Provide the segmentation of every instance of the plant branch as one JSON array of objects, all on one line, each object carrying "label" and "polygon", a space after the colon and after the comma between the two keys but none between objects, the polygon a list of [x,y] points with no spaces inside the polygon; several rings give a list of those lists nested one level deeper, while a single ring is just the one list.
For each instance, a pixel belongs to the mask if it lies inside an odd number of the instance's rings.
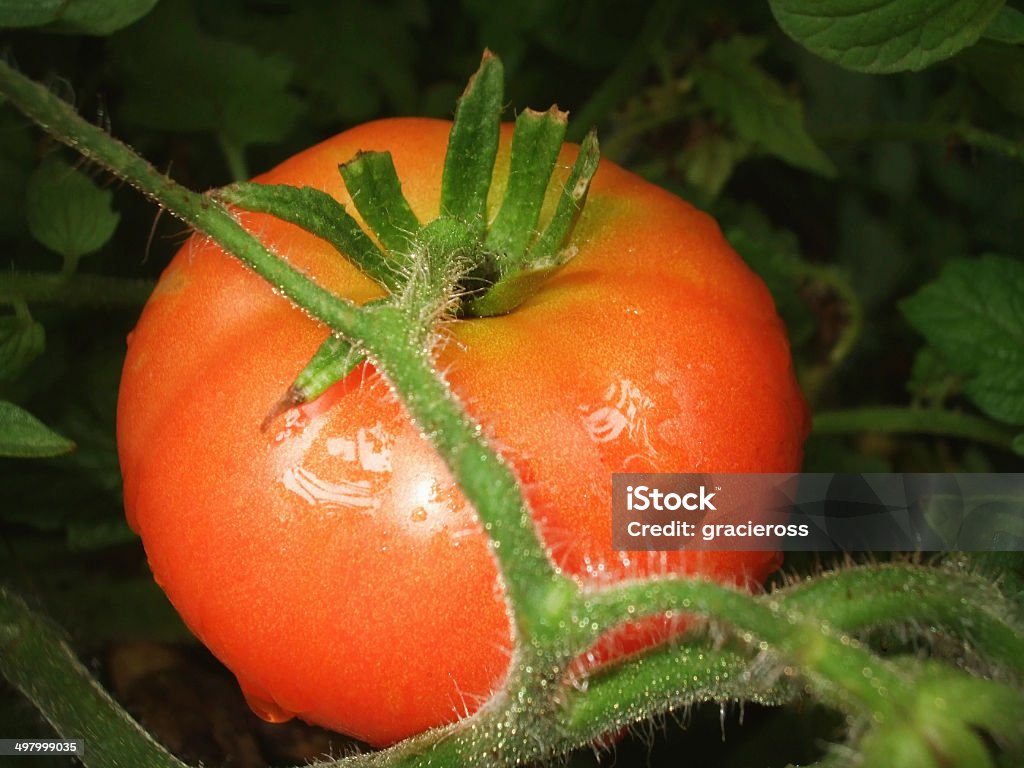
[{"label": "plant branch", "polygon": [[911,682],[889,664],[879,659],[851,638],[817,619],[806,618],[773,596],[757,599],[736,589],[700,579],[659,579],[654,581],[627,583],[590,594],[591,619],[605,630],[641,616],[668,611],[702,616],[731,627],[736,636],[754,647],[772,654],[779,662],[799,669],[822,700],[848,714],[888,720],[897,716],[897,692],[905,692]]},{"label": "plant branch", "polygon": [[59,629],[49,621],[33,611],[20,599],[0,586],[0,670],[11,683],[24,693],[57,728],[62,737],[82,739],[90,765],[137,766],[148,768],[184,768],[184,764],[159,745],[120,707],[113,701],[68,647]]},{"label": "plant branch", "polygon": [[616,728],[628,727],[650,717],[653,701],[659,712],[670,712],[701,702],[734,700],[755,701],[767,706],[779,705],[795,696],[796,692],[763,666],[759,674],[751,663],[750,655],[733,648],[710,648],[707,642],[696,641],[670,644],[600,672],[585,681],[579,694],[570,696],[563,718],[563,727],[566,734],[580,746],[593,742],[608,732],[610,723]]},{"label": "plant branch", "polygon": [[932,409],[922,409],[899,406],[880,406],[845,410],[827,411],[814,414],[812,432],[817,435],[830,435],[869,432],[900,434],[911,434],[916,433],[966,439],[994,446],[1012,452],[1016,432],[1011,428],[1004,427],[984,418],[956,411]]},{"label": "plant branch", "polygon": [[851,126],[833,130],[817,132],[814,136],[816,141],[827,144],[893,140],[945,145],[951,142],[960,142],[969,146],[996,154],[1018,162],[1024,162],[1024,143],[960,122],[881,122],[859,126]]},{"label": "plant branch", "polygon": [[0,274],[0,303],[22,301],[33,303],[58,303],[77,306],[123,307],[140,307],[145,303],[153,289],[154,282],[147,280],[78,273],[71,275],[59,273],[17,273]]},{"label": "plant branch", "polygon": [[[980,654],[1024,677],[1024,632],[1015,617],[1015,608],[989,580],[954,569],[904,565],[879,565],[835,571],[773,593],[773,597],[802,614],[818,617],[840,631],[855,632],[881,626],[939,627],[958,638],[969,642]],[[863,599],[866,594],[872,595],[870,600]]]},{"label": "plant branch", "polygon": [[466,416],[448,386],[432,366],[428,352],[409,342],[410,329],[404,313],[396,307],[381,304],[368,307],[360,314],[352,330],[372,358],[386,362],[385,371],[412,417],[446,461],[466,497],[474,503],[485,529],[492,540],[492,548],[505,577],[505,586],[522,631],[531,635],[548,630],[564,636],[564,629],[557,628],[557,621],[575,599],[577,588],[567,577],[558,576],[538,538],[534,523],[524,503],[514,474],[487,443],[477,423]]}]

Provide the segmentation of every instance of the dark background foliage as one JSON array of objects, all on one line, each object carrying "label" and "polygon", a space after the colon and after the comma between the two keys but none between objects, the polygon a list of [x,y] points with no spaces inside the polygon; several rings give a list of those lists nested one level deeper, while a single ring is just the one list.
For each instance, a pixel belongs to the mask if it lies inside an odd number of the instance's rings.
[{"label": "dark background foliage", "polygon": [[[504,58],[509,111],[557,103],[570,111],[577,138],[593,123],[600,128],[604,155],[713,212],[736,247],[769,284],[790,332],[799,375],[818,418],[804,468],[823,471],[1022,471],[1024,416],[1024,268],[1022,261],[1024,194],[1024,55],[1017,39],[988,39],[920,72],[879,75],[847,71],[804,50],[782,32],[768,4],[743,2],[432,1],[161,0],[150,12],[146,1],[126,4],[140,19],[109,34],[82,34],[81,22],[7,29],[1,38],[5,57],[177,179],[195,189],[213,188],[271,167],[295,152],[361,121],[396,115],[451,116],[455,99],[487,46]],[[148,575],[140,545],[123,521],[114,433],[116,390],[125,341],[149,287],[187,232],[132,191],[48,139],[9,106],[0,103],[0,395],[3,402],[0,469],[0,576],[68,629],[77,648],[122,701],[169,746],[204,764],[293,763],[352,748],[342,738],[299,726],[268,727],[247,714],[230,679],[196,646]],[[698,759],[701,765],[783,765],[812,759],[840,725],[828,714],[712,704],[642,728],[607,748],[624,764]],[[46,734],[28,702],[0,688],[0,737]],[[796,573],[831,565],[816,558],[793,557],[786,567]],[[598,759],[588,752],[573,757],[574,766]]]}]

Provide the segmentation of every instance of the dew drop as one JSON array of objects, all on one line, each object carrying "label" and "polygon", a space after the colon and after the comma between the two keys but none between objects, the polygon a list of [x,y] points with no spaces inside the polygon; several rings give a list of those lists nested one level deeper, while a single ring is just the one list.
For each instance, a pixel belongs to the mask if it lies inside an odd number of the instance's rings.
[{"label": "dew drop", "polygon": [[412,511],[410,515],[410,519],[414,522],[423,522],[427,520],[427,511],[421,507],[417,507]]},{"label": "dew drop", "polygon": [[292,713],[280,707],[276,704],[260,697],[252,694],[243,688],[243,694],[247,704],[255,715],[266,722],[276,724],[286,722],[294,718]]}]

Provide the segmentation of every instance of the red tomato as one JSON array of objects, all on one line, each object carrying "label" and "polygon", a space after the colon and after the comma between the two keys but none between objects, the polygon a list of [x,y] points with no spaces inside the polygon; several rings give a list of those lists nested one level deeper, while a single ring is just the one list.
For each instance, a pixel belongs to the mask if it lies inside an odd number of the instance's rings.
[{"label": "red tomato", "polygon": [[[446,469],[372,365],[362,365],[318,400],[283,414],[264,432],[260,422],[326,337],[326,330],[203,237],[193,236],[168,266],[130,339],[120,393],[118,435],[128,517],[143,540],[154,574],[190,627],[237,676],[251,701],[270,718],[293,714],[380,746],[473,712],[504,683],[512,642],[503,591],[484,532]],[[695,572],[753,588],[779,564],[777,553],[621,553],[610,548],[610,474],[623,471],[712,472],[798,470],[807,414],[792,371],[786,336],[767,289],[725,242],[713,220],[677,198],[604,160],[574,235],[578,255],[531,299],[507,316],[454,322],[445,326],[436,361],[454,390],[517,472],[546,544],[559,567],[591,584],[653,574]],[[449,122],[400,118],[357,127],[295,156],[257,181],[315,186],[350,202],[337,168],[360,150],[389,150],[412,208],[424,223],[436,217]],[[278,253],[336,293],[362,303],[381,291],[322,240],[268,216],[246,214],[243,223]],[[506,127],[495,175],[497,186],[507,173],[510,128]],[[563,178],[578,149],[566,144],[558,163]]]}]

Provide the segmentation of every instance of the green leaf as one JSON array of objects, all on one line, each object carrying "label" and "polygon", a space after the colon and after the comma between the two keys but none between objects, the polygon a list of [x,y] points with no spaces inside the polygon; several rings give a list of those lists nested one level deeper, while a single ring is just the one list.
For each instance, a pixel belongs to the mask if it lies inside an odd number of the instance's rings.
[{"label": "green leaf", "polygon": [[119,75],[124,98],[121,115],[123,119],[151,129],[186,132],[212,132],[228,144],[237,147],[280,141],[292,128],[303,110],[301,102],[287,91],[291,79],[292,63],[283,57],[211,36],[200,27],[190,6],[177,0],[163,0],[155,11],[141,22],[110,39],[112,64]]},{"label": "green leaf", "polygon": [[32,458],[58,456],[73,451],[75,444],[45,426],[28,412],[14,404],[6,401],[0,401],[0,456],[24,458]]},{"label": "green leaf", "polygon": [[901,303],[901,310],[907,319],[947,361],[952,369],[966,377],[964,392],[983,412],[996,419],[1015,425],[1024,425],[1024,263],[1009,257],[990,254],[977,259],[957,259],[947,265],[938,278]]},{"label": "green leaf", "polygon": [[769,0],[772,11],[781,28],[795,41],[826,60],[852,70],[874,74],[919,70],[953,55],[976,42],[986,30],[1006,0],[844,0]]},{"label": "green leaf", "polygon": [[711,46],[704,60],[694,69],[693,76],[700,98],[737,137],[797,167],[827,176],[835,175],[836,170],[830,159],[814,142],[805,126],[802,104],[798,99],[786,93],[780,84],[755,65],[754,60],[764,49],[766,43],[761,39],[738,36]]},{"label": "green leaf", "polygon": [[701,192],[705,201],[711,202],[717,197],[728,181],[736,167],[749,153],[749,145],[745,142],[738,142],[717,133],[707,133],[687,145],[679,156],[678,161],[688,183]]},{"label": "green leaf", "polygon": [[1024,13],[1009,7],[1002,7],[984,32],[984,37],[994,41],[1016,45],[1024,44]]},{"label": "green leaf", "polygon": [[913,397],[933,403],[940,403],[947,397],[957,384],[959,377],[956,372],[951,370],[945,359],[933,348],[925,346],[916,354],[907,388]]},{"label": "green leaf", "polygon": [[766,238],[763,233],[759,234],[740,228],[733,228],[725,233],[730,243],[765,283],[772,295],[778,312],[786,325],[791,347],[797,348],[811,340],[816,330],[817,319],[810,307],[800,296],[799,287],[803,279],[802,271],[799,267],[799,256],[796,248],[780,247],[781,234]]},{"label": "green leaf", "polygon": [[47,31],[99,35],[108,35],[133,23],[147,14],[156,4],[158,0],[0,0],[0,27],[22,27],[45,26]]},{"label": "green leaf", "polygon": [[55,155],[45,158],[29,179],[26,191],[26,212],[29,229],[33,237],[46,247],[72,261],[98,250],[111,238],[121,217],[112,208],[113,191],[100,189],[94,182]]},{"label": "green leaf", "polygon": [[45,350],[45,332],[43,326],[29,316],[0,316],[0,382],[15,380],[27,366]]},{"label": "green leaf", "polygon": [[18,28],[44,25],[54,20],[61,7],[65,4],[65,0],[0,0],[0,26]]},{"label": "green leaf", "polygon": [[981,496],[965,500],[959,495],[935,494],[925,498],[922,508],[922,513],[929,526],[938,533],[948,549],[981,550],[991,549],[998,544],[1012,544],[1011,549],[1018,547],[1024,540],[1024,517],[1021,512],[1020,497]]}]

